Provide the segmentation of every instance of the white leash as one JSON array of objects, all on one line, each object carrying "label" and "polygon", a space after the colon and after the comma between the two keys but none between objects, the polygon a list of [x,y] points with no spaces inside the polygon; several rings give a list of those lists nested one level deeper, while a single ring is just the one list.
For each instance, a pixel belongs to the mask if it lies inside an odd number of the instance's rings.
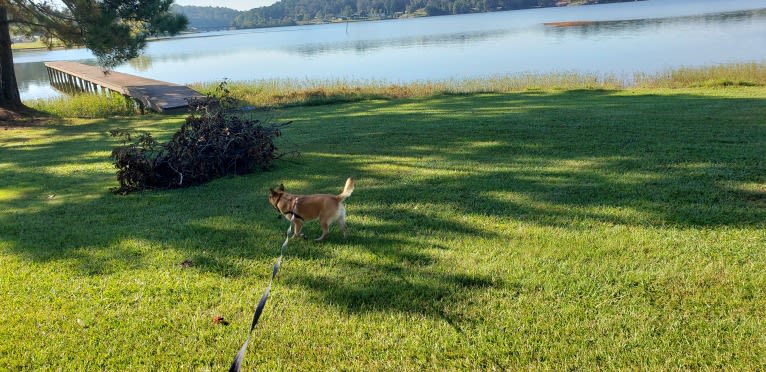
[{"label": "white leash", "polygon": [[246,340],[240,349],[230,367],[229,372],[239,372],[242,365],[243,359],[254,329],[255,328],[262,313],[269,296],[273,282],[281,266],[282,261],[285,249],[287,247],[294,222],[295,214],[293,214],[293,218],[289,219],[290,225],[287,230],[286,238],[281,247],[280,255],[273,267],[272,274],[268,285],[260,299],[256,307],[250,329],[247,336]]}]

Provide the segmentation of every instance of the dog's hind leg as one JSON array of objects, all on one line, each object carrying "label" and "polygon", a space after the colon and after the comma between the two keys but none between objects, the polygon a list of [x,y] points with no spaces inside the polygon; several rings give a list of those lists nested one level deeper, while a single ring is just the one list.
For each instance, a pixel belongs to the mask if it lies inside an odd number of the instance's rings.
[{"label": "dog's hind leg", "polygon": [[345,220],[346,215],[345,210],[346,209],[341,206],[340,215],[339,213],[338,221],[337,219],[338,224],[342,230],[344,238],[347,238],[348,234],[348,229]]},{"label": "dog's hind leg", "polygon": [[321,241],[327,234],[328,236],[330,223],[328,220],[320,219],[320,223],[322,231],[322,235],[318,238],[314,240],[319,241]]},{"label": "dog's hind leg", "polygon": [[342,230],[344,238],[347,238],[348,234],[348,231],[347,226],[345,222],[345,218],[339,218],[338,223],[338,224]]}]

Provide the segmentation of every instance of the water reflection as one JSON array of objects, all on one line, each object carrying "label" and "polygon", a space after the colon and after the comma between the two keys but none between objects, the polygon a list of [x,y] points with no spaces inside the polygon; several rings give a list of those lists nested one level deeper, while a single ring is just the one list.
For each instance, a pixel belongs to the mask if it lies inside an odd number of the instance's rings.
[{"label": "water reflection", "polygon": [[135,71],[144,72],[149,71],[153,65],[153,61],[151,56],[145,54],[130,60],[129,59],[128,63]]},{"label": "water reflection", "polygon": [[19,88],[20,91],[28,90],[33,85],[49,84],[49,81],[46,68],[42,62],[34,62],[32,63],[27,63],[15,64],[14,67]]},{"label": "water reflection", "polygon": [[384,39],[362,40],[351,40],[342,42],[324,43],[309,43],[288,48],[287,51],[309,57],[322,54],[352,51],[360,54],[364,54],[386,48],[404,48],[434,46],[457,46],[495,39],[500,39],[514,31],[507,29],[495,30],[468,32],[449,33],[429,35],[424,35]]},{"label": "water reflection", "polygon": [[615,20],[587,22],[589,21],[575,22],[571,25],[564,24],[560,26],[552,24],[545,28],[545,34],[562,35],[576,34],[583,37],[590,37],[596,35],[612,35],[616,33],[635,33],[670,26],[697,25],[707,26],[731,23],[740,23],[748,21],[766,20],[766,9],[752,10],[690,16],[672,17],[644,19]]},{"label": "water reflection", "polygon": [[[506,38],[510,35],[528,32],[541,24],[535,24],[522,27],[507,27],[502,29],[484,30],[465,32],[455,32],[435,34],[397,37],[382,39],[349,40],[336,42],[315,42],[285,47],[286,51],[309,57],[330,53],[335,53],[352,51],[359,54],[364,54],[386,48],[404,48],[434,46],[457,46]],[[544,27],[545,33],[553,35],[575,33],[584,37],[607,35],[612,35],[619,32],[624,33],[630,33],[641,32],[665,26],[700,25],[713,25],[729,23],[737,23],[751,20],[766,19],[766,9],[761,9],[690,16],[585,22],[579,25],[564,27]]]}]

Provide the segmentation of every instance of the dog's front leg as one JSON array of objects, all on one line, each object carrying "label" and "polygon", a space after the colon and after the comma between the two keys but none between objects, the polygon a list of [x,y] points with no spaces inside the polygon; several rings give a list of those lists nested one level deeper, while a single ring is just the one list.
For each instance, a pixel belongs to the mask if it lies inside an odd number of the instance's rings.
[{"label": "dog's front leg", "polygon": [[293,222],[293,228],[294,226],[293,233],[293,238],[298,236],[303,237],[304,237],[302,233],[301,232],[303,222],[301,220],[297,219],[296,218]]}]

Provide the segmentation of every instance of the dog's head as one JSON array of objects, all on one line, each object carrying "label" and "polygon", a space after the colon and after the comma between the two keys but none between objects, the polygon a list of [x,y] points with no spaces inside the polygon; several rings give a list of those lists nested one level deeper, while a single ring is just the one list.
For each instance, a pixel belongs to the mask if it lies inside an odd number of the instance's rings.
[{"label": "dog's head", "polygon": [[284,193],[284,188],[283,184],[280,184],[278,188],[275,190],[271,188],[269,189],[270,193],[268,199],[270,204],[275,208],[281,212],[281,211],[278,206],[278,204],[280,200],[283,196],[285,192]]}]

